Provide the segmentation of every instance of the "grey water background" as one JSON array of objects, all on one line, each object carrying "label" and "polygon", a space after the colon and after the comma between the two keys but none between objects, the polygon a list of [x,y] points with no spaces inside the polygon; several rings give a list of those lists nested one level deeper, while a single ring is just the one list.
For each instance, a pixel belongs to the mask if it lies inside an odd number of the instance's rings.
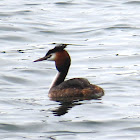
[{"label": "grey water background", "polygon": [[[140,140],[140,89],[139,85],[140,79],[140,66],[139,62],[140,56],[139,50],[140,46],[140,1],[134,0],[71,0],[42,0],[38,1],[32,0],[0,0],[0,7],[0,91],[0,139],[11,140],[27,139],[28,140],[87,140]],[[50,43],[70,43],[76,45],[70,45],[66,48],[72,59],[72,64],[67,79],[75,77],[81,77],[88,78],[90,82],[101,86],[105,91],[105,96],[100,100],[90,100],[80,101],[68,106],[68,110],[61,116],[57,116],[56,113],[63,105],[58,102],[52,101],[48,98],[48,91],[50,84],[56,73],[54,63],[45,61],[36,64],[32,62],[43,55],[51,48],[55,46]]]}]

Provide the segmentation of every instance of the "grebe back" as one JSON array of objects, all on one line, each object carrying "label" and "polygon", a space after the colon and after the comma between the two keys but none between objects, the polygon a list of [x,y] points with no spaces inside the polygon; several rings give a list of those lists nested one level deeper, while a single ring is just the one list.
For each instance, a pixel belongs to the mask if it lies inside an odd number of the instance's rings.
[{"label": "grebe back", "polygon": [[92,98],[96,99],[102,97],[104,94],[104,90],[100,87],[96,85],[90,84],[88,80],[84,78],[75,78],[65,81],[64,81],[69,69],[71,63],[71,59],[68,53],[65,49],[65,46],[66,48],[67,44],[57,44],[54,49],[49,50],[45,56],[41,58],[34,61],[35,62],[46,60],[51,61],[55,61],[55,65],[57,70],[58,70],[58,73],[55,79],[50,88],[49,93],[49,97],[52,98],[61,98],[78,97]]}]

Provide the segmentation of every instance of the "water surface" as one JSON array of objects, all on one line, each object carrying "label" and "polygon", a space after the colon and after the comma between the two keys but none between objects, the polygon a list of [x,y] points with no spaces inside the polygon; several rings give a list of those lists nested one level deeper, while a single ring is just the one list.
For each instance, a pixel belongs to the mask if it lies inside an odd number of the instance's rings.
[{"label": "water surface", "polygon": [[[101,1],[85,0],[78,1],[70,0],[39,1],[27,0],[2,0],[0,3],[0,40],[1,44],[0,51],[1,60],[0,87],[0,139],[20,140],[18,139],[40,140],[52,139],[59,140],[90,140],[94,139],[99,140],[125,140],[140,139],[140,133],[139,120],[140,108],[139,96],[140,66],[139,61],[140,27],[139,23],[140,17],[139,1],[125,0],[120,0],[116,1],[110,0],[99,0]],[[56,73],[55,67],[53,62],[48,62],[32,63],[38,58],[44,56],[47,51],[54,46],[50,43],[70,43],[76,45],[69,45],[66,50],[70,53],[72,60],[72,64],[67,79],[75,77],[83,77],[88,78],[90,82],[101,86],[105,91],[105,96],[100,100],[89,100],[79,101],[69,104],[52,101],[48,98],[48,92],[50,84]]]}]

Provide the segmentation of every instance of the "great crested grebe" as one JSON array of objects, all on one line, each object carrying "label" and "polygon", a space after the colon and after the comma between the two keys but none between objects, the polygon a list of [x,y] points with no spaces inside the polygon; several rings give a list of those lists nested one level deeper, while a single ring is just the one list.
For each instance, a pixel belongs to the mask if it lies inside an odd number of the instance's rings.
[{"label": "great crested grebe", "polygon": [[71,63],[71,59],[67,51],[65,50],[64,50],[67,45],[68,44],[57,44],[53,49],[49,50],[45,56],[41,58],[34,61],[35,62],[46,60],[53,61],[55,61],[56,68],[58,71],[58,73],[55,79],[50,88],[49,93],[49,97],[52,98],[61,98],[78,97],[92,98],[96,99],[99,98],[104,95],[104,90],[100,87],[96,85],[90,84],[88,80],[84,78],[75,78],[65,81],[64,80],[67,74]]}]

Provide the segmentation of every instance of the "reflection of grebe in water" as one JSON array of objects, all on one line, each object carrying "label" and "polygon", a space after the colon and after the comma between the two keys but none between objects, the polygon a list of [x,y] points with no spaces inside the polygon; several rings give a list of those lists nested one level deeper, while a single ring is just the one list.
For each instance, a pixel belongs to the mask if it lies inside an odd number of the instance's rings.
[{"label": "reflection of grebe in water", "polygon": [[58,98],[72,98],[76,97],[91,98],[95,99],[99,98],[104,95],[104,93],[103,89],[96,85],[94,85],[90,84],[88,80],[83,78],[75,78],[65,81],[64,80],[68,72],[71,62],[70,56],[69,55],[67,51],[63,49],[68,45],[64,44],[59,44],[54,48],[48,51],[46,55],[42,58],[35,60],[34,62],[46,60],[53,61],[55,61],[56,68],[58,71],[57,77],[56,77],[54,82],[53,82],[49,92],[49,97],[53,99]]}]

